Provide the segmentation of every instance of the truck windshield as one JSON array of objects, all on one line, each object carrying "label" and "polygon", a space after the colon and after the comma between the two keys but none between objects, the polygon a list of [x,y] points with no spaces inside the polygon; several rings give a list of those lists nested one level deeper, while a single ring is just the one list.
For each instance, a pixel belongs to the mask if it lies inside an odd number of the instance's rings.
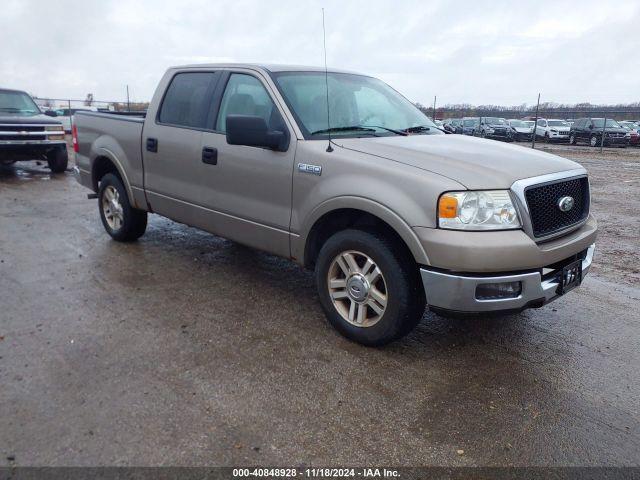
[{"label": "truck windshield", "polygon": [[26,115],[31,114],[40,113],[39,109],[29,95],[23,92],[14,91],[0,90],[0,113],[5,113],[22,114]]},{"label": "truck windshield", "polygon": [[[283,72],[274,74],[275,81],[289,108],[294,115],[306,139],[326,138],[329,128],[332,136],[348,137],[367,136],[383,136],[394,135],[393,131],[405,131],[423,134],[442,134],[429,118],[408,100],[383,82],[374,78],[360,75],[337,73],[329,73],[325,79],[325,72]],[[328,83],[330,120],[327,116],[327,96],[326,81]]]}]

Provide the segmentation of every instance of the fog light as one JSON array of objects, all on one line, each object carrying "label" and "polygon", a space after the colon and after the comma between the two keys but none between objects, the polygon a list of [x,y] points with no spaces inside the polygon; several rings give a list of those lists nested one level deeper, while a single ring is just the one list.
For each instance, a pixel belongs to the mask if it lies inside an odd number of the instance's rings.
[{"label": "fog light", "polygon": [[522,291],[522,283],[518,280],[517,282],[493,283],[479,284],[476,288],[476,299],[481,300],[489,300],[513,298],[518,297]]}]

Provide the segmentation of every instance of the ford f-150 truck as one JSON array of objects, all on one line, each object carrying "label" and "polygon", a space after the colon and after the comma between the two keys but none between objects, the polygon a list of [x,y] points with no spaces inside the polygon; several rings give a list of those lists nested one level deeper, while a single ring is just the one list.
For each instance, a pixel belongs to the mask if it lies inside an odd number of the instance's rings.
[{"label": "ford f-150 truck", "polygon": [[68,158],[64,131],[61,122],[43,114],[30,96],[25,92],[16,90],[0,89],[0,164],[8,165],[20,160],[46,159],[51,170],[56,173],[65,172],[68,162]]},{"label": "ford f-150 truck", "polygon": [[149,211],[297,262],[315,270],[319,299],[330,323],[346,337],[366,345],[382,345],[406,335],[421,320],[426,305],[437,312],[506,312],[541,306],[578,286],[592,263],[597,224],[590,212],[590,188],[586,170],[576,163],[554,155],[479,138],[443,134],[417,107],[379,79],[349,72],[301,67],[222,64],[170,68],[161,80],[144,119],[78,111],[74,130],[78,180],[97,195],[99,215],[108,234],[118,241],[132,241],[144,234]]}]

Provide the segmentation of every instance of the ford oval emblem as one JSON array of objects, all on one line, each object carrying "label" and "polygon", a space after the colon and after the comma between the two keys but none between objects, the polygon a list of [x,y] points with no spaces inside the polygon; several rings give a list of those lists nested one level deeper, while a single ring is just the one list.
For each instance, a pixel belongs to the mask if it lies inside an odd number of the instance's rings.
[{"label": "ford oval emblem", "polygon": [[563,196],[565,197],[561,197],[558,201],[558,208],[563,212],[569,212],[573,207],[575,203],[574,198],[570,196]]}]

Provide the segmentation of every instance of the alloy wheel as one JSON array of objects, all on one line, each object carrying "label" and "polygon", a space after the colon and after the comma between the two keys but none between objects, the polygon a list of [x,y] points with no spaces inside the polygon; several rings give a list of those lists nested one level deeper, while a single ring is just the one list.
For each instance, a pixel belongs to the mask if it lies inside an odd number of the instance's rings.
[{"label": "alloy wheel", "polygon": [[121,228],[124,221],[124,217],[122,204],[120,202],[119,194],[116,188],[112,185],[108,185],[103,192],[101,204],[104,216],[109,227],[115,231]]},{"label": "alloy wheel", "polygon": [[358,251],[350,250],[343,252],[336,256],[329,267],[327,282],[330,297],[334,307],[347,322],[359,327],[371,327],[380,321],[387,307],[388,299],[386,283],[382,273],[374,261],[367,255]]}]

